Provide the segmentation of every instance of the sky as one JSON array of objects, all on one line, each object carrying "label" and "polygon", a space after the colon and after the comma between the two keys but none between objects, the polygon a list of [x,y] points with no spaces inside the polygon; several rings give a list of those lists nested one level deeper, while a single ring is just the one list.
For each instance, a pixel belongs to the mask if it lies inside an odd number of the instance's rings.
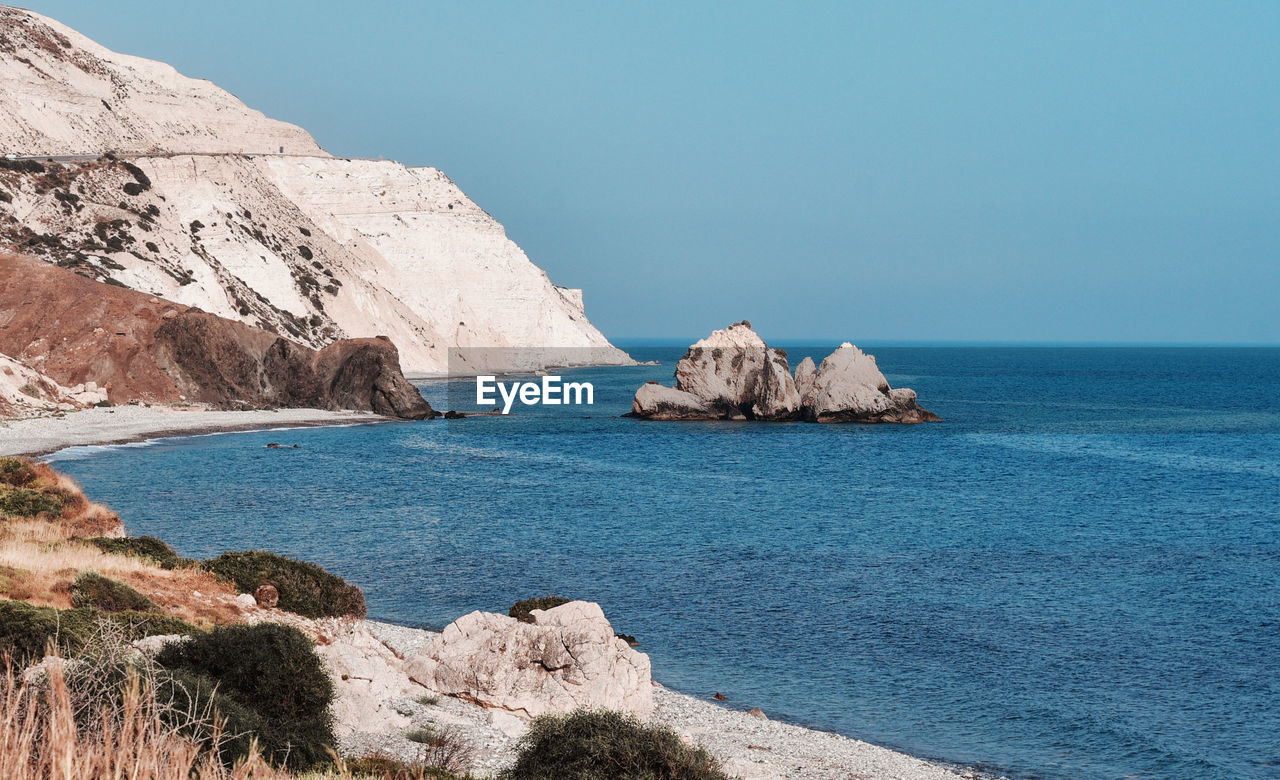
[{"label": "sky", "polygon": [[205,3],[32,0],[31,6],[115,50],[169,62],[186,75],[209,79],[271,116],[302,125],[332,154],[386,158],[443,169],[558,283],[584,289],[588,317],[612,339],[690,339],[746,317],[770,341],[1280,343],[1280,2],[856,2],[612,3],[228,1]]}]

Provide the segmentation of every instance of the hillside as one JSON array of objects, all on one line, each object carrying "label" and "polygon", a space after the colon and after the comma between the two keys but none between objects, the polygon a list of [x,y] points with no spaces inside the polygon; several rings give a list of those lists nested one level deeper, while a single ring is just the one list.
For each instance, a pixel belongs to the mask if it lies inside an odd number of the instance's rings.
[{"label": "hillside", "polygon": [[[395,345],[383,338],[339,340],[319,350],[304,347],[267,331],[120,287],[98,282],[34,259],[0,252],[0,355],[15,359],[13,385],[26,366],[62,386],[101,387],[110,401],[200,402],[227,409],[293,407],[372,411],[383,415],[420,419],[436,414],[401,373]],[[44,388],[43,394],[55,398],[62,391],[37,377],[25,380]]]},{"label": "hillside", "polygon": [[0,151],[18,158],[0,160],[0,244],[97,278],[253,325],[315,348],[345,337],[388,336],[398,345],[405,373],[424,374],[555,365],[630,363],[586,318],[581,291],[558,287],[506,235],[505,230],[440,171],[391,162],[333,158],[296,126],[268,119],[209,82],[186,78],[167,65],[111,52],[68,28],[32,12],[0,6]]}]

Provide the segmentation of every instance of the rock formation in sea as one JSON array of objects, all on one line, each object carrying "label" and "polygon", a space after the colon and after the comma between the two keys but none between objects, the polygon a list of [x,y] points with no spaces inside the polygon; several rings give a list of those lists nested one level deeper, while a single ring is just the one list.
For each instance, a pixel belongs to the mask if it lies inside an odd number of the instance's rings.
[{"label": "rock formation in sea", "polygon": [[816,368],[807,356],[791,375],[785,351],[769,348],[744,320],[694,343],[676,365],[674,388],[651,382],[637,389],[630,416],[656,420],[738,420],[838,422],[887,422],[912,423],[938,420],[937,416],[917,404],[914,390],[891,387],[872,356],[845,342]]},{"label": "rock formation in sea", "polygon": [[461,698],[524,718],[550,713],[566,713],[581,707],[621,710],[648,718],[654,707],[649,658],[616,636],[598,603],[573,601],[548,610],[531,610],[529,623],[504,615],[476,611],[457,619],[405,662],[404,670],[413,681],[435,692]]},{"label": "rock formation in sea", "polygon": [[0,244],[114,283],[276,333],[305,346],[320,348],[342,338],[386,335],[399,347],[403,368],[409,374],[436,374],[454,370],[495,370],[560,365],[632,363],[585,318],[581,291],[557,286],[506,236],[504,228],[436,168],[408,168],[396,162],[337,158],[326,153],[302,128],[267,118],[209,82],[185,77],[166,64],[113,52],[55,21],[26,10],[0,6],[0,151],[20,159],[0,159]]},{"label": "rock formation in sea", "polygon": [[430,418],[437,414],[400,372],[397,348],[385,338],[341,340],[315,351],[270,332],[127,289],[98,282],[35,259],[0,253],[0,351],[63,386],[99,387],[110,401],[201,402],[228,409],[291,407],[364,410],[410,419]]}]

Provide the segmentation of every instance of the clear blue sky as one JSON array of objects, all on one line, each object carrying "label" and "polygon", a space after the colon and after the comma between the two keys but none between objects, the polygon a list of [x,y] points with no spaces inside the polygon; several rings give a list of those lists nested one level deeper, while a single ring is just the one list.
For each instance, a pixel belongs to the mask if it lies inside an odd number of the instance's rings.
[{"label": "clear blue sky", "polygon": [[209,78],[267,114],[303,125],[330,151],[440,167],[508,228],[508,232],[557,283],[585,288],[588,314],[610,337],[691,337],[746,317],[769,339],[1231,342],[1280,342],[1280,2],[1069,2],[699,3],[335,2],[104,3],[99,0],[33,1],[33,6],[117,50],[167,61],[188,75]]}]

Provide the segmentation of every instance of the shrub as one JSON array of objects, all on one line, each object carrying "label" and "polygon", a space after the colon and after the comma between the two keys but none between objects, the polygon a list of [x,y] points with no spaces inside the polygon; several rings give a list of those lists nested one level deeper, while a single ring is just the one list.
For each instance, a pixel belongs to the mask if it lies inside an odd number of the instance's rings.
[{"label": "shrub", "polygon": [[262,724],[258,714],[219,690],[216,682],[208,677],[184,669],[161,669],[155,674],[153,696],[161,705],[167,724],[186,737],[202,743],[210,742],[213,737],[201,719],[189,719],[185,723],[178,720],[183,714],[211,712],[221,726],[218,756],[225,765],[230,766],[248,757]]},{"label": "shrub", "polygon": [[261,585],[272,584],[279,592],[279,608],[307,617],[353,616],[364,617],[367,611],[364,595],[359,588],[315,565],[260,550],[241,552],[227,552],[202,564],[203,568],[233,582],[240,592],[252,593]]},{"label": "shrub", "polygon": [[129,611],[109,613],[90,608],[62,610],[51,607],[39,607],[24,602],[0,600],[0,657],[10,656],[21,665],[42,657],[51,640],[64,653],[79,651],[97,633],[104,622],[114,625],[131,641],[147,636],[173,634],[194,634],[197,630],[191,624],[171,616]]},{"label": "shrub", "polygon": [[62,513],[63,503],[59,496],[27,488],[7,489],[0,485],[0,516],[21,517],[32,517],[42,515],[57,515]]},{"label": "shrub", "polygon": [[130,556],[153,562],[165,569],[189,568],[198,565],[198,561],[181,557],[167,544],[161,540],[150,536],[140,537],[96,537],[83,540],[108,554]]},{"label": "shrub", "polygon": [[511,780],[601,780],[623,777],[639,780],[729,780],[718,761],[703,748],[689,746],[669,727],[643,724],[630,714],[608,711],[579,710],[567,715],[544,715],[533,720],[527,733],[520,740],[516,762],[502,776]]},{"label": "shrub", "polygon": [[127,584],[116,581],[93,572],[83,572],[77,578],[72,587],[72,605],[78,608],[94,608],[113,613],[128,611],[145,612],[159,612],[158,607],[147,597]]},{"label": "shrub", "polygon": [[16,487],[24,487],[35,481],[37,477],[35,470],[31,463],[19,458],[7,457],[0,459],[0,482]]},{"label": "shrub", "polygon": [[229,625],[164,647],[155,659],[162,667],[202,675],[218,683],[220,692],[256,715],[259,746],[269,761],[296,769],[306,769],[326,762],[335,740],[329,707],[334,695],[333,683],[311,643],[298,629],[284,624],[264,623],[255,625]]},{"label": "shrub", "polygon": [[509,610],[509,615],[523,622],[529,623],[534,622],[530,612],[535,609],[547,610],[570,602],[572,600],[557,596],[546,596],[539,598],[533,598],[520,601],[513,605]]},{"label": "shrub", "polygon": [[152,184],[149,178],[138,166],[126,161],[122,161],[121,164],[134,178],[137,183],[139,192],[149,190]]}]

